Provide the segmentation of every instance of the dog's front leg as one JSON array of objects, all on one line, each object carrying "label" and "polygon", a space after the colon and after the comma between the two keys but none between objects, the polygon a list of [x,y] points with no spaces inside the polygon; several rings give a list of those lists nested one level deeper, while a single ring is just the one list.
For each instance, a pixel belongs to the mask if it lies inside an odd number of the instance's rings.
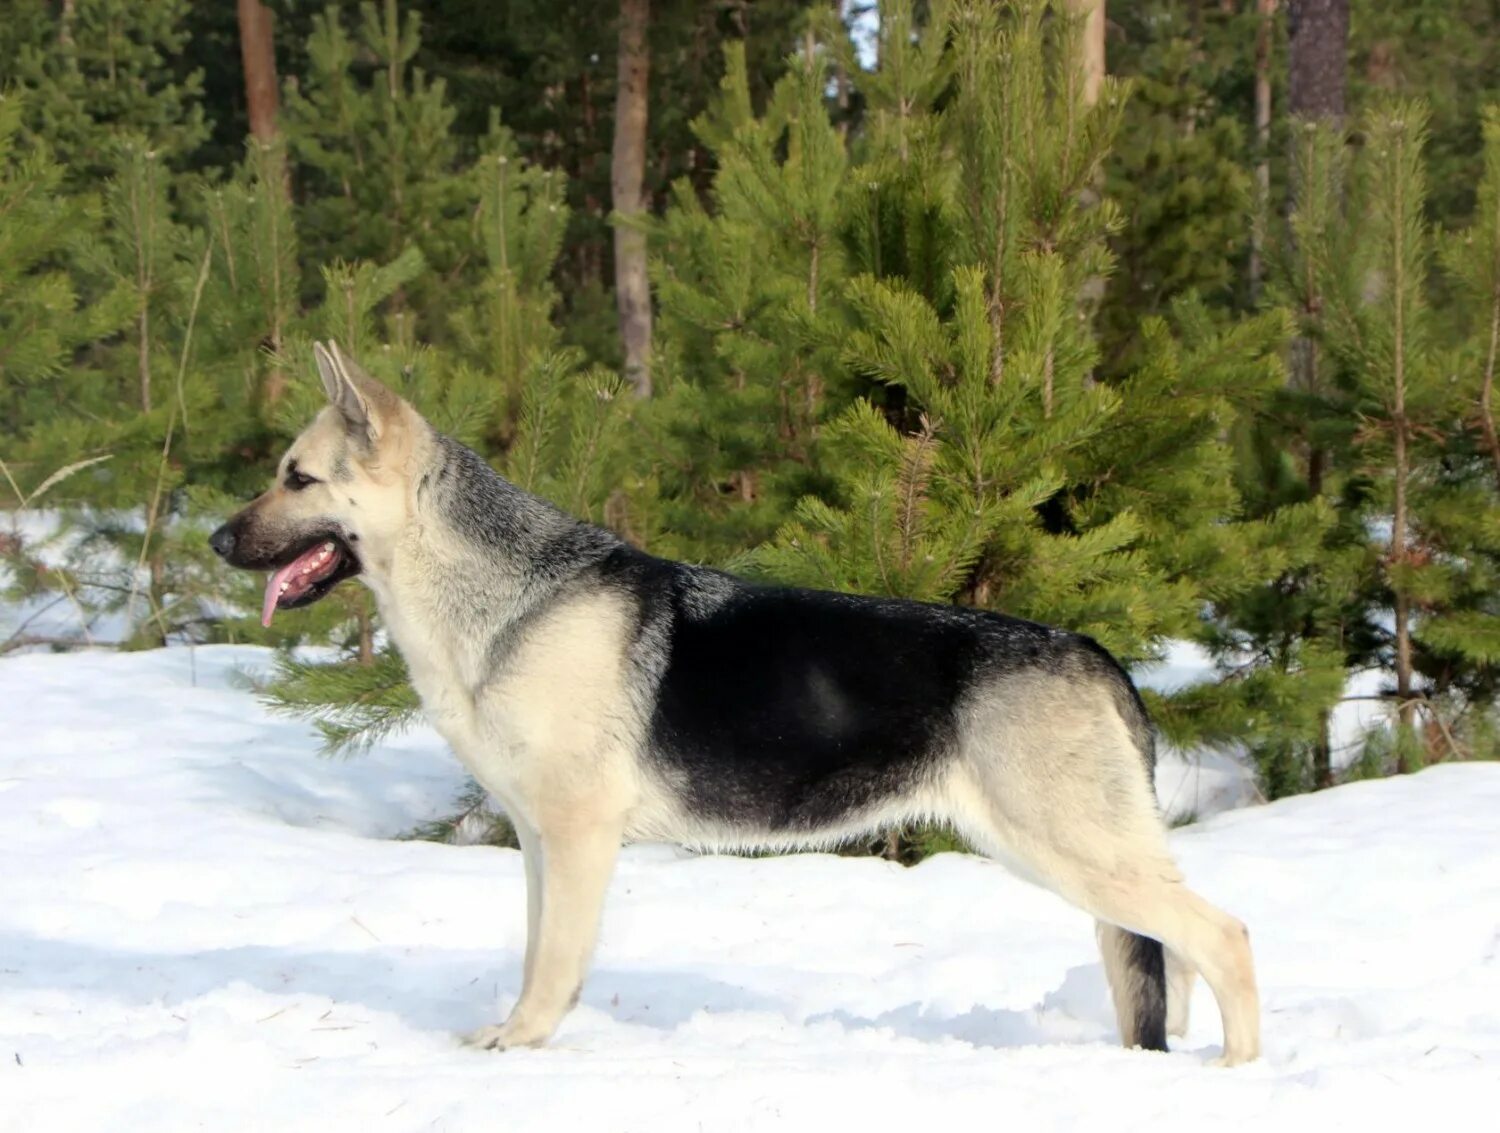
[{"label": "dog's front leg", "polygon": [[527,904],[526,940],[523,965],[522,997],[531,983],[537,945],[540,934],[540,921],[543,896],[542,850],[539,833],[525,819],[513,816],[513,825],[523,857],[525,872]]},{"label": "dog's front leg", "polygon": [[565,1014],[576,1002],[596,941],[603,901],[618,853],[624,824],[620,817],[583,824],[574,819],[555,829],[544,824],[539,832],[542,890],[536,939],[528,941],[528,953],[522,995],[504,1024],[481,1029],[469,1037],[470,1044],[491,1050],[540,1045],[552,1035]]}]

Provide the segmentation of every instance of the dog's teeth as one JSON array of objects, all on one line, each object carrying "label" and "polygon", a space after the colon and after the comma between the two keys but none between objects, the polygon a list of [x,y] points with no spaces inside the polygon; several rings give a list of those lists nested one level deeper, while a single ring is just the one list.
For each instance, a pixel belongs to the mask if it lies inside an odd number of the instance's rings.
[{"label": "dog's teeth", "polygon": [[334,550],[334,545],[331,541],[329,542],[325,542],[323,546],[323,551],[326,553],[330,553]]}]

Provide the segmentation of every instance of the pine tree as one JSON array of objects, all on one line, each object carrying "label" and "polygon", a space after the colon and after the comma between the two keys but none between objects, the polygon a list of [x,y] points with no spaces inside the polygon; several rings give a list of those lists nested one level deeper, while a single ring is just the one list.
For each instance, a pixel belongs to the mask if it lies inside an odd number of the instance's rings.
[{"label": "pine tree", "polygon": [[1407,772],[1432,759],[1463,757],[1450,720],[1472,712],[1463,729],[1469,732],[1494,703],[1493,665],[1500,634],[1494,595],[1496,538],[1494,480],[1464,421],[1485,398],[1473,359],[1483,358],[1486,373],[1493,357],[1496,170],[1494,121],[1491,117],[1487,174],[1479,198],[1491,215],[1481,214],[1469,234],[1444,246],[1471,335],[1456,351],[1449,344],[1446,321],[1432,308],[1434,241],[1425,217],[1426,185],[1423,153],[1428,118],[1425,106],[1415,101],[1391,101],[1367,113],[1358,189],[1355,268],[1362,287],[1335,310],[1331,339],[1347,372],[1362,425],[1355,437],[1355,454],[1379,487],[1378,510],[1390,525],[1381,572],[1392,617],[1388,657],[1395,676],[1396,767]]},{"label": "pine tree", "polygon": [[25,140],[21,133],[27,103],[33,95],[0,95],[0,436],[10,445],[22,439],[30,424],[46,416],[63,374],[72,367],[75,350],[120,330],[128,315],[130,296],[127,288],[115,287],[83,304],[69,267],[79,246],[95,238],[102,220],[98,199],[60,193],[65,173],[45,148]]},{"label": "pine tree", "polygon": [[484,267],[471,292],[474,299],[449,315],[455,348],[468,363],[491,374],[501,385],[502,416],[490,423],[490,437],[496,448],[508,448],[513,440],[529,367],[540,357],[558,350],[560,335],[556,325],[558,295],[551,278],[563,245],[569,216],[562,176],[520,159],[512,133],[493,118],[483,155],[476,161],[470,174],[476,210],[478,252]]},{"label": "pine tree", "polygon": [[[44,385],[46,395],[71,408],[68,414],[48,413],[17,447],[18,458],[35,465],[108,456],[91,477],[74,477],[54,495],[55,502],[85,502],[111,510],[82,517],[83,538],[57,584],[108,611],[122,611],[128,637],[137,637],[151,620],[150,640],[160,644],[165,635],[165,560],[147,549],[178,480],[170,461],[171,441],[185,429],[192,414],[185,379],[190,326],[198,310],[193,283],[195,260],[202,262],[199,277],[207,270],[208,247],[173,220],[168,203],[169,170],[142,138],[126,136],[114,143],[115,175],[103,193],[104,222],[96,238],[80,241],[72,264],[89,294],[128,298],[129,319],[114,342],[93,345],[98,368],[62,370]],[[131,521],[120,509],[141,506],[142,521]]]},{"label": "pine tree", "polygon": [[245,156],[234,178],[226,183],[205,185],[199,196],[198,221],[212,235],[222,256],[209,281],[208,305],[216,314],[215,337],[237,345],[239,388],[249,391],[248,417],[255,420],[271,413],[284,393],[288,375],[279,362],[288,334],[300,312],[300,250],[295,216],[284,188],[290,176],[284,144],[277,140],[265,142],[252,138],[246,142]]},{"label": "pine tree", "polygon": [[109,141],[124,132],[141,137],[146,148],[180,169],[209,134],[201,103],[202,71],[181,72],[176,64],[187,43],[188,0],[156,0],[146,5],[124,0],[74,0],[52,21],[30,23],[30,41],[21,46],[14,76],[37,96],[29,101],[27,128],[32,137],[44,138],[72,184],[82,188],[114,172]]},{"label": "pine tree", "polygon": [[1413,605],[1422,572],[1420,559],[1409,552],[1409,539],[1421,522],[1413,507],[1414,476],[1421,461],[1417,425],[1441,413],[1446,396],[1425,305],[1429,242],[1422,210],[1426,191],[1421,152],[1425,139],[1426,111],[1413,103],[1397,104],[1366,116],[1368,145],[1362,184],[1365,230],[1355,252],[1368,291],[1357,305],[1336,308],[1332,340],[1355,378],[1361,402],[1376,410],[1359,439],[1368,459],[1391,445],[1385,475],[1390,491],[1391,529],[1387,566],[1395,617],[1393,646],[1401,740],[1401,771],[1419,765],[1410,748],[1417,707],[1412,651]]},{"label": "pine tree", "polygon": [[1453,291],[1460,345],[1444,361],[1449,373],[1459,375],[1453,408],[1457,421],[1442,432],[1444,442],[1429,482],[1419,482],[1418,514],[1422,517],[1421,541],[1430,551],[1420,589],[1421,619],[1417,629],[1417,666],[1428,685],[1429,732],[1425,749],[1431,758],[1495,758],[1498,753],[1494,714],[1500,688],[1500,516],[1500,454],[1494,414],[1494,383],[1500,352],[1500,108],[1485,108],[1483,131],[1483,169],[1473,224],[1465,231],[1449,235],[1438,245],[1439,257]]},{"label": "pine tree", "polygon": [[[118,174],[104,189],[103,223],[95,237],[81,240],[73,264],[77,278],[126,314],[121,333],[89,346],[95,366],[60,371],[42,389],[75,409],[66,415],[42,414],[16,451],[34,466],[59,466],[64,459],[109,457],[91,476],[73,478],[53,492],[53,501],[73,507],[65,536],[73,549],[50,583],[71,593],[84,607],[117,620],[123,640],[135,645],[210,638],[282,642],[302,637],[295,625],[264,632],[249,615],[256,606],[249,576],[226,579],[204,543],[207,531],[253,487],[258,490],[293,426],[266,393],[287,374],[285,354],[304,327],[295,281],[296,244],[283,189],[285,173],[278,148],[252,144],[240,172],[226,184],[197,184],[174,178],[140,138],[118,140]],[[346,314],[352,309],[348,294],[339,293],[336,306]],[[421,267],[414,253],[403,280]]]},{"label": "pine tree", "polygon": [[1246,216],[1252,205],[1247,143],[1232,100],[1244,91],[1247,59],[1242,45],[1251,37],[1256,15],[1246,6],[1187,5],[1160,1],[1114,8],[1111,16],[1122,24],[1124,43],[1113,57],[1117,72],[1132,76],[1117,143],[1106,164],[1106,193],[1120,208],[1123,225],[1110,241],[1118,262],[1100,313],[1104,366],[1109,373],[1121,372],[1135,362],[1136,330],[1143,315],[1165,313],[1173,302],[1193,292],[1217,309],[1232,310],[1243,302],[1247,245]]},{"label": "pine tree", "polygon": [[1448,238],[1440,249],[1443,265],[1459,285],[1480,350],[1471,364],[1480,376],[1477,390],[1469,389],[1474,399],[1470,419],[1479,436],[1479,449],[1490,461],[1495,488],[1500,492],[1500,432],[1496,425],[1495,392],[1496,370],[1500,360],[1500,107],[1490,106],[1485,109],[1483,135],[1484,174],[1477,191],[1478,202],[1472,227],[1466,233]]},{"label": "pine tree", "polygon": [[763,115],[753,113],[742,50],[729,45],[722,99],[694,128],[718,164],[708,209],[688,182],[678,182],[664,218],[649,229],[654,243],[652,270],[659,305],[657,394],[649,415],[659,459],[654,545],[665,554],[719,561],[771,534],[797,497],[817,483],[815,435],[842,375],[832,343],[847,324],[837,298],[848,275],[841,238],[847,204],[845,143],[824,109],[825,76],[818,60],[808,58],[779,82]]},{"label": "pine tree", "polygon": [[[65,173],[42,147],[24,138],[22,124],[26,116],[24,95],[0,95],[0,493],[12,521],[0,536],[0,555],[9,575],[3,594],[16,603],[51,593],[56,604],[72,603],[79,616],[76,624],[69,618],[69,633],[86,642],[90,635],[90,614],[79,606],[68,575],[43,566],[35,546],[28,545],[15,518],[31,508],[50,505],[69,480],[88,479],[107,455],[35,450],[28,442],[34,423],[51,416],[59,387],[79,369],[74,356],[84,346],[119,330],[129,317],[130,295],[124,290],[113,291],[85,306],[69,270],[77,245],[96,234],[101,220],[98,199],[59,195]],[[41,641],[25,624],[0,643],[0,653]]]},{"label": "pine tree", "polygon": [[[308,44],[309,70],[303,81],[288,88],[282,121],[303,189],[300,223],[310,265],[341,260],[389,261],[415,246],[436,272],[445,276],[461,267],[461,248],[466,246],[468,191],[452,126],[455,115],[442,80],[430,81],[413,61],[421,47],[420,18],[414,10],[401,11],[396,0],[383,0],[382,4],[361,3],[356,30],[351,35],[338,8],[331,5],[317,18]],[[434,279],[412,280],[413,293],[396,295],[396,305],[421,314],[444,307],[445,292],[424,293]]]},{"label": "pine tree", "polygon": [[1238,429],[1238,482],[1250,517],[1267,517],[1289,508],[1313,507],[1326,517],[1315,559],[1279,573],[1265,585],[1239,597],[1225,614],[1225,661],[1250,656],[1261,679],[1284,679],[1302,684],[1301,694],[1272,704],[1241,734],[1270,798],[1329,785],[1335,781],[1330,719],[1342,695],[1344,671],[1374,664],[1381,633],[1370,615],[1377,565],[1364,524],[1370,485],[1345,459],[1354,429],[1353,408],[1328,352],[1328,317],[1335,298],[1352,287],[1350,230],[1345,219],[1347,156],[1343,131],[1326,124],[1298,123],[1293,126],[1292,194],[1297,204],[1284,231],[1268,247],[1265,297],[1291,313],[1298,333],[1288,347],[1288,380]]},{"label": "pine tree", "polygon": [[[1347,670],[1378,666],[1392,672],[1393,734],[1367,737],[1364,752],[1343,775],[1414,769],[1429,759],[1463,757],[1492,750],[1494,609],[1492,605],[1494,470],[1485,443],[1485,383],[1494,323],[1494,220],[1481,212],[1472,229],[1449,237],[1440,247],[1447,280],[1434,273],[1434,239],[1426,223],[1423,157],[1426,115],[1420,103],[1389,101],[1366,113],[1360,128],[1366,143],[1351,170],[1341,130],[1307,124],[1297,131],[1296,208],[1271,290],[1300,314],[1293,383],[1279,397],[1264,434],[1253,441],[1251,493],[1260,501],[1320,499],[1337,514],[1314,566],[1283,577],[1238,610],[1237,627],[1261,648],[1329,656]],[[1330,686],[1302,704],[1322,703],[1316,729],[1259,746],[1257,753],[1273,794],[1332,784],[1341,772],[1327,736],[1328,716],[1341,691]],[[1456,301],[1446,313],[1434,307],[1432,296],[1451,287]],[[1491,174],[1480,193],[1490,207],[1497,191]]]}]

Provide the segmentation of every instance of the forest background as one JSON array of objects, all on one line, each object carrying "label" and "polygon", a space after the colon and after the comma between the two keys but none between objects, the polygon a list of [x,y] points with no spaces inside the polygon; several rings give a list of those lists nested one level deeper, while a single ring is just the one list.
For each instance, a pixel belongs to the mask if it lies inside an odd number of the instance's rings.
[{"label": "forest background", "polygon": [[[249,640],[287,648],[270,702],[315,720],[332,750],[358,750],[412,719],[416,704],[362,587],[260,628],[253,580],[215,568],[203,538],[209,526],[267,483],[280,452],[318,404],[310,344],[330,337],[515,481],[653,551],[782,582],[985,606],[1087,632],[1137,668],[1188,642],[1212,661],[1212,679],[1149,698],[1165,740],[1183,749],[1222,748],[1246,759],[1271,797],[1447,761],[1496,757],[1500,454],[1493,405],[1500,304],[1500,4],[1488,0],[803,1],[799,0],[382,0],[378,3],[7,0],[0,2],[0,547],[18,617],[0,652]],[[1374,672],[1386,719],[1352,744],[1335,743],[1331,714]],[[908,860],[939,844],[932,832],[903,831],[875,848]]]}]

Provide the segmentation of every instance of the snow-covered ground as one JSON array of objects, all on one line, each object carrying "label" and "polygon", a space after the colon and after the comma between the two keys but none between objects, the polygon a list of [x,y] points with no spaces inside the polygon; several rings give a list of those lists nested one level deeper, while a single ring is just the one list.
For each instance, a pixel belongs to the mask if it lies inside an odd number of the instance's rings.
[{"label": "snow-covered ground", "polygon": [[660,846],[627,850],[611,892],[596,969],[551,1049],[493,1054],[463,1049],[453,1036],[499,1018],[515,995],[523,946],[523,880],[516,852],[390,840],[447,809],[463,775],[432,735],[420,731],[353,762],[319,760],[308,728],[264,715],[234,673],[266,666],[264,650],[220,647],[147,653],[10,656],[0,669],[0,1130],[376,1130],[1099,1129],[1481,1129],[1500,1106],[1500,766],[1452,766],[1222,815],[1174,833],[1174,845],[1196,887],[1250,923],[1264,998],[1265,1059],[1231,1072],[1208,1067],[1220,1038],[1214,1005],[1200,984],[1191,1031],[1169,1056],[1119,1050],[1088,918],[979,858],[945,854],[909,870],[874,860],[814,855],[775,859],[694,858]]}]

